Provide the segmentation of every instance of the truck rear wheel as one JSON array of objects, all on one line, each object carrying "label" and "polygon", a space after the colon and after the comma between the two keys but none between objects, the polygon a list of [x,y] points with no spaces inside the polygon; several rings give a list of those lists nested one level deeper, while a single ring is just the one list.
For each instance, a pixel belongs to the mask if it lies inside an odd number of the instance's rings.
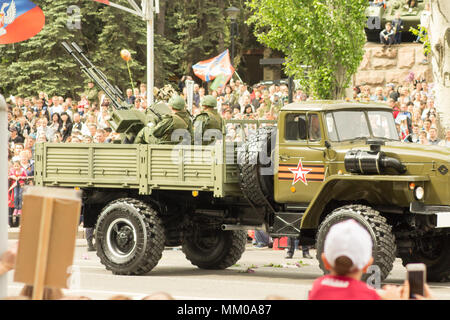
[{"label": "truck rear wheel", "polygon": [[[377,211],[368,206],[360,205],[346,205],[335,210],[329,215],[328,215],[320,225],[317,234],[316,241],[317,257],[320,267],[324,273],[328,273],[322,261],[321,256],[324,250],[324,245],[326,236],[331,227],[336,224],[345,220],[352,219],[356,221],[368,231],[372,239],[373,243],[372,256],[374,260],[373,265],[379,266],[381,273],[381,281],[385,280],[392,269],[396,254],[396,249],[395,238],[392,232],[392,227],[387,223],[385,218]],[[367,278],[367,274],[362,278]]]},{"label": "truck rear wheel", "polygon": [[182,247],[182,250],[188,260],[194,265],[202,269],[210,269],[214,270],[225,269],[235,264],[241,257],[247,242],[247,232],[243,231],[225,231],[214,229],[197,229],[192,236],[186,239]]},{"label": "truck rear wheel", "polygon": [[155,210],[145,203],[136,199],[128,198],[124,198],[112,202],[103,209],[99,217],[96,227],[96,244],[97,254],[101,262],[107,269],[118,275],[138,275],[145,274],[153,269],[161,258],[164,247],[165,239],[163,226]]},{"label": "truck rear wheel", "polygon": [[409,254],[401,254],[402,262],[405,267],[409,263],[424,263],[427,267],[427,281],[434,282],[441,282],[450,280],[450,235],[446,234],[417,240],[414,246],[411,250]]},{"label": "truck rear wheel", "polygon": [[[272,201],[273,197],[273,163],[271,155],[273,150],[272,145],[275,140],[276,127],[264,127],[257,130],[242,147],[242,151],[238,152],[238,164],[240,171],[239,181],[241,190],[248,199],[256,206],[266,206],[268,201]],[[268,157],[265,159],[262,157]]]}]

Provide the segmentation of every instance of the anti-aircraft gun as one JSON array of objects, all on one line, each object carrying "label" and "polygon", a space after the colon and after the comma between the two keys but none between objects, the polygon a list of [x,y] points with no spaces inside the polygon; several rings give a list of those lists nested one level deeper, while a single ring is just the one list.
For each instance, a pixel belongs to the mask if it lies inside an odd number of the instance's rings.
[{"label": "anti-aircraft gun", "polygon": [[127,103],[122,91],[117,86],[113,86],[108,80],[104,73],[95,66],[87,57],[81,47],[74,42],[70,44],[66,42],[62,42],[62,46],[74,59],[80,67],[83,72],[101,89],[110,100],[113,111],[111,117],[108,121],[111,127],[115,132],[120,133],[123,137],[122,141],[125,143],[133,143],[136,136],[149,122],[156,122],[160,121],[163,115],[170,112],[169,108],[165,104],[159,103],[153,106],[148,107],[149,112],[146,114],[134,108],[131,104]]}]

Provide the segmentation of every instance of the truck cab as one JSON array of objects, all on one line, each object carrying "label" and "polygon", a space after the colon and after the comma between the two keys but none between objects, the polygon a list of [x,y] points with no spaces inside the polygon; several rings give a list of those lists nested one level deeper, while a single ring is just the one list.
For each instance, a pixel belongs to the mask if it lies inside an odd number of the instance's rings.
[{"label": "truck cab", "polygon": [[[339,221],[352,218],[366,227],[373,236],[375,264],[380,267],[383,279],[388,276],[396,257],[401,257],[405,263],[428,261],[429,279],[440,280],[449,277],[450,255],[444,251],[450,249],[449,237],[450,225],[450,152],[448,148],[400,142],[391,108],[383,104],[371,103],[353,103],[341,101],[316,101],[290,104],[282,108],[278,121],[277,129],[271,132],[272,138],[267,138],[261,133],[256,133],[260,140],[259,151],[271,150],[272,171],[267,171],[262,164],[251,174],[251,164],[241,166],[242,181],[250,179],[248,175],[259,175],[259,189],[242,182],[240,187],[254,205],[266,208],[271,214],[268,229],[272,237],[290,236],[299,239],[301,245],[316,244],[318,261],[323,250],[323,242],[330,227]],[[273,189],[268,191],[265,174],[272,174]]]}]

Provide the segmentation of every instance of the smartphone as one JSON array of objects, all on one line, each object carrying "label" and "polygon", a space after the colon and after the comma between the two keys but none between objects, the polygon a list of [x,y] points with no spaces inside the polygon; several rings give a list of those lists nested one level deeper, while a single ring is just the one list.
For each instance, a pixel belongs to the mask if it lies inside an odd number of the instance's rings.
[{"label": "smartphone", "polygon": [[415,263],[406,265],[407,273],[407,277],[410,287],[410,299],[415,299],[414,295],[417,294],[423,296],[425,295],[424,288],[425,283],[426,279],[426,268],[425,264],[421,263]]}]

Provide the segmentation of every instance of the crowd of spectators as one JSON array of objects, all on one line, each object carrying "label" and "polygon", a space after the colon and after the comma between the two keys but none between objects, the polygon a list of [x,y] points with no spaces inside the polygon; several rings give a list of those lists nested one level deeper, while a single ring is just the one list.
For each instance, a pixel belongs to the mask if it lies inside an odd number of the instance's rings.
[{"label": "crowd of spectators", "polygon": [[405,142],[416,143],[424,145],[437,145],[450,147],[450,128],[444,128],[440,125],[438,108],[435,104],[435,99],[433,85],[423,81],[415,81],[408,84],[397,86],[393,84],[388,84],[384,87],[378,87],[373,90],[368,86],[359,86],[354,88],[353,93],[353,99],[357,101],[376,102],[388,104],[392,109],[400,139]]},{"label": "crowd of spectators", "polygon": [[[12,96],[8,99],[9,154],[10,165],[9,170],[10,184],[9,189],[10,218],[19,217],[21,212],[21,189],[25,184],[33,184],[35,143],[43,142],[66,143],[110,143],[121,138],[110,127],[108,120],[111,115],[110,101],[90,83],[84,92],[75,100],[71,97],[54,96],[49,97],[44,91],[33,97]],[[374,90],[367,86],[354,87],[353,96],[346,100],[383,102],[392,108],[401,141],[429,145],[450,146],[450,129],[441,128],[439,121],[438,106],[435,107],[433,85],[423,81],[415,81],[398,86],[390,83],[384,87],[378,87]],[[289,102],[289,92],[288,85],[283,83],[261,83],[251,87],[239,80],[231,80],[227,85],[209,93],[217,98],[217,110],[225,120],[277,120],[280,109]],[[126,101],[142,112],[147,110],[147,101],[146,84],[141,84],[139,88],[126,90]],[[201,112],[200,101],[207,93],[205,88],[195,83],[191,113],[193,118]],[[227,123],[226,137],[227,141],[242,141],[245,134],[240,124]],[[303,90],[294,90],[293,102],[313,100]],[[181,84],[177,90],[180,95],[187,99],[186,87]]]}]

